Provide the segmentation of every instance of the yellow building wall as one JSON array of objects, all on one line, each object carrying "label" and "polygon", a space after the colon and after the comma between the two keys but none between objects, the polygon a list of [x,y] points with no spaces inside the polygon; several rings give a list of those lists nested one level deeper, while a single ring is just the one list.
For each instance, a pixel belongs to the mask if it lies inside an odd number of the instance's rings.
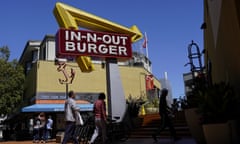
[{"label": "yellow building wall", "polygon": [[[236,4],[239,3],[237,0],[222,0],[222,4],[219,13],[218,12],[219,18],[219,22],[213,24],[211,20],[212,18],[210,14],[212,10],[216,12],[215,5],[211,5],[211,0],[209,3],[205,0],[204,8],[204,20],[208,26],[204,31],[204,48],[206,49],[205,60],[205,65],[209,59],[212,63],[212,78],[214,83],[217,82],[224,81],[229,82],[234,85],[238,88],[240,88],[239,84],[240,80],[240,62],[239,58],[240,50],[240,14],[239,16],[240,6]],[[217,27],[218,24],[217,34],[214,39],[214,31]]]},{"label": "yellow building wall", "polygon": [[[82,73],[79,68],[77,64],[72,62],[73,63],[67,63],[66,71],[70,76],[70,69],[73,68],[76,73],[72,84],[69,84],[69,89],[80,92],[90,92],[92,91],[97,92],[102,91],[105,89],[105,85],[100,83],[105,79],[104,71],[106,70],[102,70],[94,71],[90,73]],[[53,61],[38,61],[38,69],[37,73],[38,77],[38,82],[37,91],[40,92],[53,92],[51,91],[58,92],[65,92],[66,90],[66,85],[59,82],[59,79],[66,79],[61,71],[59,72],[57,71],[58,65],[55,65]]]},{"label": "yellow building wall", "polygon": [[[67,64],[66,71],[70,74],[70,68],[74,69],[76,73],[72,84],[68,84],[68,90],[73,90],[76,92],[106,92],[106,69],[101,67],[101,64],[94,64],[95,70],[89,73],[82,73],[78,66],[76,62],[68,62]],[[58,65],[54,65],[54,61],[38,61],[37,68],[37,92],[66,92],[66,84],[60,84],[59,79],[65,79],[65,78],[62,72],[58,72],[57,69]],[[119,66],[120,73],[124,92],[126,99],[130,95],[135,96],[146,95],[145,80],[145,74],[149,73],[143,68],[137,67]],[[157,88],[160,88],[160,82],[154,77],[154,83]]]},{"label": "yellow building wall", "polygon": [[[120,67],[121,76],[123,85],[123,88],[125,92],[125,96],[129,97],[129,95],[134,96],[140,97],[141,96],[146,96],[146,92],[145,77],[146,74],[150,74],[143,68],[137,67],[129,67],[124,66]],[[157,88],[161,88],[160,82],[154,78],[154,84]]]}]

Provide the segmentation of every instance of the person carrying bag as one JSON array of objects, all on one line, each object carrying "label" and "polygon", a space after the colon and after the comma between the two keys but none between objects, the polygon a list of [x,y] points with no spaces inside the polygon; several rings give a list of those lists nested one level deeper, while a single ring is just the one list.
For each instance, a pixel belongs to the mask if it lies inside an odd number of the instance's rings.
[{"label": "person carrying bag", "polygon": [[76,111],[75,113],[76,125],[78,125],[83,126],[84,124],[83,118],[82,117],[79,111]]}]

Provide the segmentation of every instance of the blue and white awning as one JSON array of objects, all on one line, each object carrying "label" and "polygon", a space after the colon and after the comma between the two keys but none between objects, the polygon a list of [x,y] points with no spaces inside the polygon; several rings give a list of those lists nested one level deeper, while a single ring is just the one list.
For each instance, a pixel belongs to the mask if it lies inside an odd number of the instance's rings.
[{"label": "blue and white awning", "polygon": [[[22,112],[63,112],[64,110],[64,104],[32,104],[34,105],[27,106],[22,108]],[[77,104],[80,108],[81,111],[93,111],[93,104]]]}]

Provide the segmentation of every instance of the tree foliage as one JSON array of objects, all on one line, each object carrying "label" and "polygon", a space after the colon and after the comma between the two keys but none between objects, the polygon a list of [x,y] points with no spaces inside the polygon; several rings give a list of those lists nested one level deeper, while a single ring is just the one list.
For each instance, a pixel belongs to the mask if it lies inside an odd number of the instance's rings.
[{"label": "tree foliage", "polygon": [[23,66],[18,65],[18,63],[16,59],[12,60],[13,61],[8,61],[10,54],[10,52],[7,46],[3,46],[5,47],[0,47],[0,114],[8,114],[13,112],[20,104],[22,99],[23,93],[25,76],[24,75],[24,71],[22,67]]},{"label": "tree foliage", "polygon": [[10,56],[10,51],[7,46],[4,46],[0,48],[0,59],[7,61],[8,61],[8,60]]}]

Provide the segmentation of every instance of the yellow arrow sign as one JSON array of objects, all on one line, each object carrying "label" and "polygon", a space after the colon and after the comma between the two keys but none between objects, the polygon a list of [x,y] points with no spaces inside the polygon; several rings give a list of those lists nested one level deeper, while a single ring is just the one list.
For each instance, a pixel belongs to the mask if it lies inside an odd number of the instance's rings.
[{"label": "yellow arrow sign", "polygon": [[74,29],[78,28],[78,26],[88,29],[96,31],[117,33],[126,34],[130,36],[132,42],[135,42],[141,39],[143,36],[139,29],[138,29],[136,25],[135,25],[130,28],[125,27],[115,23],[99,17],[75,8],[59,2],[57,2],[54,9],[54,14],[60,26],[65,28]]},{"label": "yellow arrow sign", "polygon": [[[78,29],[78,25],[72,25],[73,22],[74,24],[74,17],[73,17],[64,9],[62,7],[56,6],[59,4],[57,3],[55,8],[54,10],[54,14],[57,20],[59,25],[64,28],[73,29],[77,30]],[[82,72],[90,72],[94,70],[94,67],[91,61],[91,58],[87,56],[78,56],[77,58],[76,56],[76,61],[78,64]],[[58,7],[58,9],[56,8]]]}]

